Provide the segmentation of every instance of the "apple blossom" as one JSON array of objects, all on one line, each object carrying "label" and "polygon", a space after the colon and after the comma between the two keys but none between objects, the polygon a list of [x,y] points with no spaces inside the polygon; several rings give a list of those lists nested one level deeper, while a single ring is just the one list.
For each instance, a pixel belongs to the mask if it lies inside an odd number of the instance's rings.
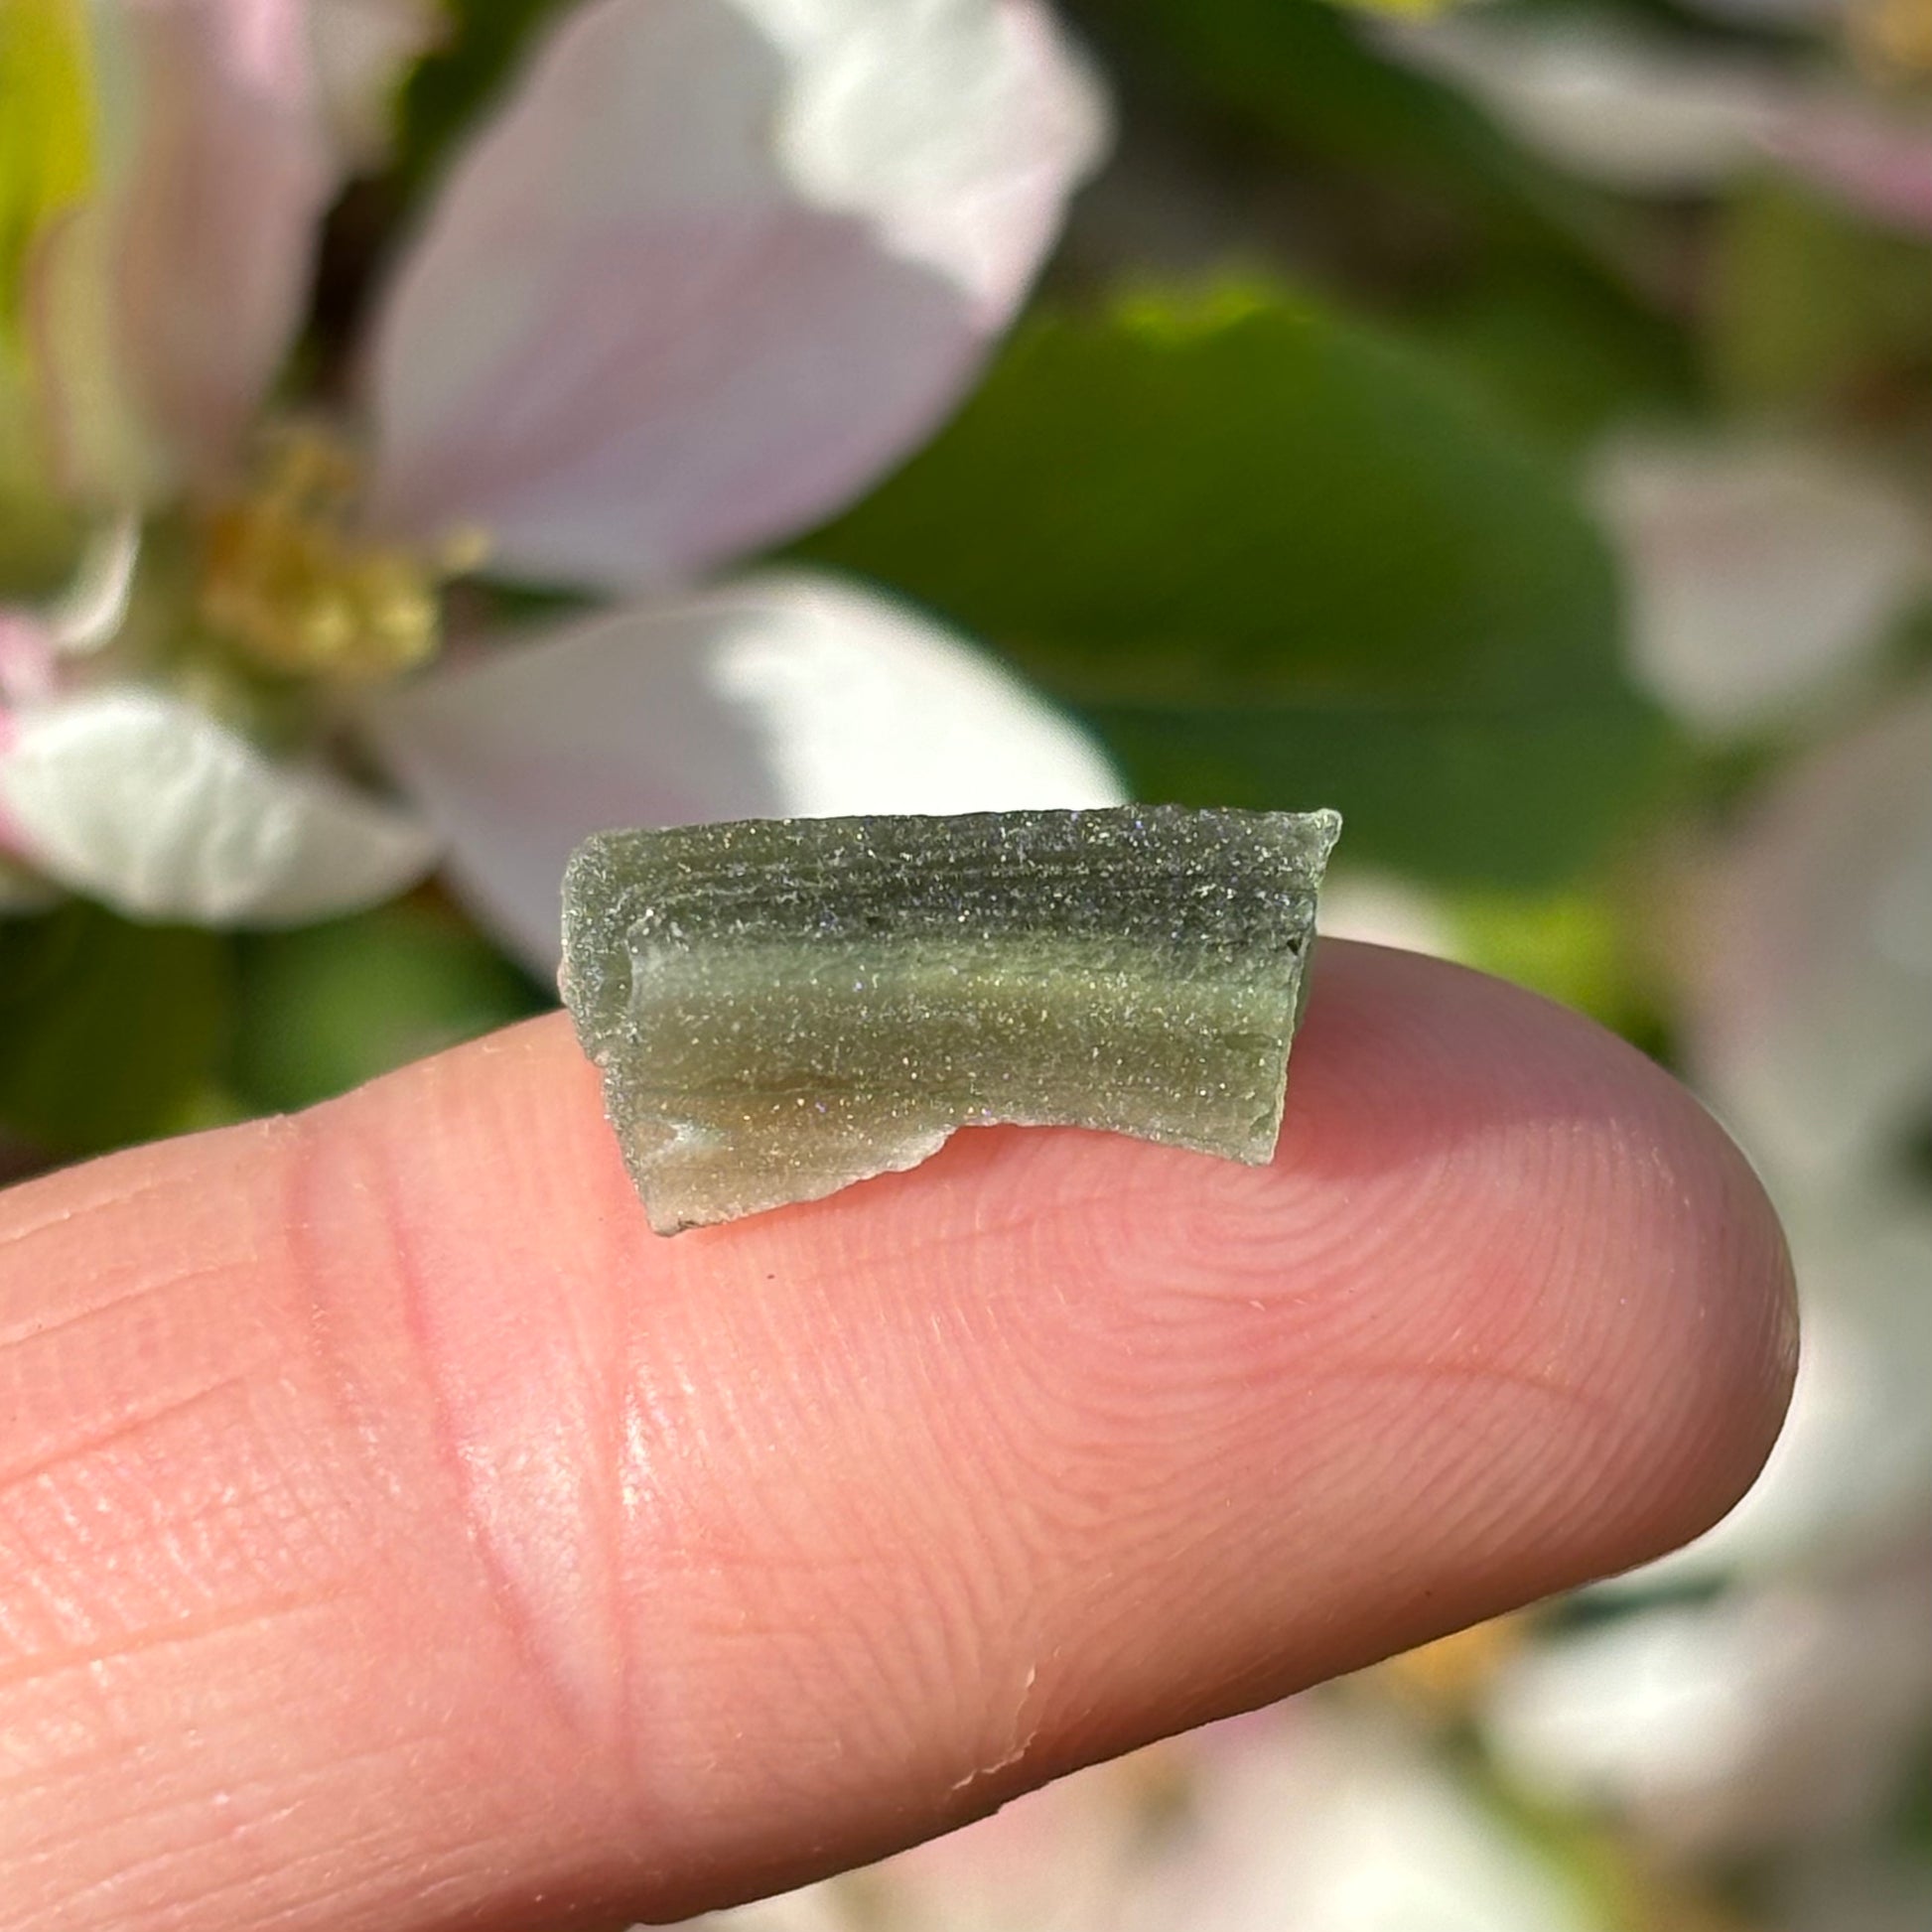
[{"label": "apple blossom", "polygon": [[[570,846],[600,825],[764,813],[1097,804],[1118,798],[1112,770],[1082,737],[961,641],[857,586],[797,571],[705,582],[715,567],[799,531],[850,501],[942,418],[1023,297],[1105,128],[1097,89],[1037,0],[592,0],[564,15],[507,100],[456,160],[377,297],[345,404],[274,387],[304,310],[321,216],[370,138],[369,101],[425,31],[420,6],[364,0],[343,13],[297,0],[34,0],[69,41],[87,98],[67,105],[72,180],[30,222],[18,300],[40,491],[101,533],[66,600],[16,601],[0,618],[0,846],[52,879],[141,916],[224,923],[296,922],[382,898],[442,859],[481,915],[534,962],[553,960],[557,881]],[[603,609],[513,640],[468,634],[446,621],[445,585],[479,568],[606,599]]]},{"label": "apple blossom", "polygon": [[1635,195],[1681,196],[1711,193],[1749,170],[1775,164],[1807,180],[1876,221],[1912,233],[1932,232],[1932,123],[1921,107],[1888,104],[1843,80],[1759,50],[1714,52],[1699,38],[1647,28],[1632,18],[1601,11],[1471,8],[1423,20],[1378,23],[1377,39],[1397,57],[1464,90],[1520,141],[1575,174]]},{"label": "apple blossom", "polygon": [[1696,957],[1705,963],[1689,1039],[1694,1068],[1725,1117],[1778,1182],[1840,1190],[1885,1173],[1927,1124],[1927,1096],[1932,1093],[1932,684],[1922,683],[1802,761],[1762,800],[1726,851],[1697,938]]},{"label": "apple blossom", "polygon": [[1616,437],[1588,460],[1587,490],[1621,554],[1631,595],[1629,634],[1634,669],[1658,700],[1700,733],[1720,737],[1777,726],[1802,707],[1843,695],[1876,659],[1892,625],[1926,585],[1927,519],[1896,480],[1851,453],[1820,441],[1759,435],[1665,436],[1653,433]]}]

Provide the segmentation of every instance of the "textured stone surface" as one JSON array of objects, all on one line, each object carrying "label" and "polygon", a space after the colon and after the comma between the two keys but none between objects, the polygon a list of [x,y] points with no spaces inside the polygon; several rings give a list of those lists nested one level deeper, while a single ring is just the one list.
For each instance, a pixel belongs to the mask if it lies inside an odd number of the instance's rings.
[{"label": "textured stone surface", "polygon": [[1270,1159],[1282,1115],[1289,1044],[1301,1008],[1320,875],[1341,823],[1337,815],[1127,807],[1082,811],[758,821],[601,834],[577,849],[564,880],[564,993],[653,1227],[666,1234],[803,1199],[926,1159],[958,1125],[999,1122],[1102,1128],[1256,1164]]}]

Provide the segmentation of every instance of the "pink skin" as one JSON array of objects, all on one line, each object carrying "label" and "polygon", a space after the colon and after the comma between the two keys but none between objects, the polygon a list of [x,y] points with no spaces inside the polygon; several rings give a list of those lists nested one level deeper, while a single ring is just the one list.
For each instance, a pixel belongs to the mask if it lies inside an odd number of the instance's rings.
[{"label": "pink skin", "polygon": [[620,1925],[793,1882],[953,1826],[1067,1768],[1243,1708],[1680,1542],[1725,1511],[1754,1474],[1780,1422],[1795,1353],[1788,1269],[1779,1232],[1744,1163],[1695,1103],[1647,1061],[1570,1013],[1438,962],[1335,942],[1322,958],[1276,1165],[1256,1171],[1090,1133],[971,1130],[926,1166],[806,1206],[664,1242],[648,1232],[565,1021],[546,1019],[414,1067],[311,1114],[134,1151],[0,1196],[0,1722],[8,1756],[0,1830],[3,1932],[401,1932]]}]

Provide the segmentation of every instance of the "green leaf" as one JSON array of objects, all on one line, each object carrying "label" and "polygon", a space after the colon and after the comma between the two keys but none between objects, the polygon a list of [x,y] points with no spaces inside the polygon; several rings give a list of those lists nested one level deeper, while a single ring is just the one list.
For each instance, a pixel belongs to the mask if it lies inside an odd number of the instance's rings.
[{"label": "green leaf", "polygon": [[70,901],[45,916],[0,921],[0,1121],[18,1137],[63,1156],[97,1152],[175,1131],[197,1115],[215,1086],[226,1042],[232,988],[229,942],[200,929],[132,924],[86,902]]},{"label": "green leaf", "polygon": [[245,1101],[264,1110],[289,1110],[331,1097],[409,1061],[533,1014],[552,1002],[453,913],[436,903],[413,899],[294,931],[249,936],[239,946],[240,986],[232,1079]]},{"label": "green leaf", "polygon": [[1261,698],[1219,707],[1098,705],[1081,708],[1123,764],[1139,798],[1302,810],[1332,804],[1343,812],[1345,848],[1352,858],[1439,882],[1537,888],[1565,882],[1587,868],[1627,828],[1661,770],[1655,721],[1633,702],[1356,706]]},{"label": "green leaf", "polygon": [[1518,423],[1566,455],[1586,450],[1606,432],[1633,418],[1679,417],[1692,412],[1699,398],[1699,372],[1692,343],[1678,324],[1639,309],[1559,255],[1541,253],[1502,264],[1423,312],[1414,322],[1417,336]]},{"label": "green leaf", "polygon": [[1143,297],[1097,319],[1047,317],[1021,337],[952,428],[873,497],[801,546],[808,557],[880,578],[994,642],[1102,730],[1143,798],[1343,810],[1347,853],[1447,881],[1557,884],[1600,853],[1648,795],[1665,742],[1661,724],[1620,671],[1617,589],[1607,553],[1555,471],[1475,404],[1464,388],[1409,350],[1275,293],[1230,290],[1189,307]]}]

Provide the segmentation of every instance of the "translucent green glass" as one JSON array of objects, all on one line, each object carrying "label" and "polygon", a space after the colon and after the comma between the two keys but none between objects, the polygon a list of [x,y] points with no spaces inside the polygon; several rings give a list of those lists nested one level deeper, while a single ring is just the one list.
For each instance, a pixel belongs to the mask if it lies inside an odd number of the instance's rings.
[{"label": "translucent green glass", "polygon": [[1105,810],[758,821],[601,834],[578,849],[566,874],[564,993],[653,1227],[666,1234],[823,1195],[870,1174],[912,1167],[961,1126],[996,1122],[1101,1128],[1254,1164],[1270,1159],[1282,1116],[1289,1048],[1304,997],[1319,880],[1340,826],[1339,816],[1126,806]]}]

